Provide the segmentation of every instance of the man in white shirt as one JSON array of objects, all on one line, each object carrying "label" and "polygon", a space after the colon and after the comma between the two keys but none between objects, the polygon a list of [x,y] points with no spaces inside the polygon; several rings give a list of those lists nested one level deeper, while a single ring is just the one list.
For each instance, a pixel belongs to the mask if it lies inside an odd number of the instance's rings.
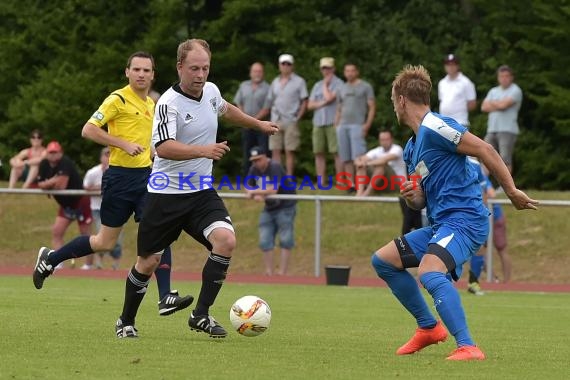
[{"label": "man in white shirt", "polygon": [[357,191],[356,196],[369,196],[375,187],[382,187],[386,185],[385,181],[387,181],[387,187],[391,186],[392,181],[384,176],[391,175],[401,176],[403,183],[406,178],[406,167],[403,158],[403,150],[401,146],[393,143],[393,137],[391,131],[386,130],[379,133],[379,146],[358,157],[355,161],[357,172],[356,176],[367,176],[369,168],[372,168],[371,178],[378,177],[377,183],[373,183],[372,179],[367,185],[357,187]]},{"label": "man in white shirt", "polygon": [[475,87],[472,81],[460,71],[459,60],[457,56],[453,54],[448,54],[444,59],[444,68],[447,74],[444,78],[440,80],[438,84],[439,114],[453,118],[465,127],[469,127],[469,120],[468,116],[469,112],[475,109],[477,105],[476,98],[476,92]]}]

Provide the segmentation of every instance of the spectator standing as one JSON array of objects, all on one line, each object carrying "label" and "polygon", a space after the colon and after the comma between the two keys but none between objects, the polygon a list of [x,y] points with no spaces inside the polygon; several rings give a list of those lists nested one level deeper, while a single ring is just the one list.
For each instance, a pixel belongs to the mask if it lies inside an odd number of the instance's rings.
[{"label": "spectator standing", "polygon": [[255,183],[250,183],[251,188],[246,190],[247,198],[266,203],[259,219],[259,245],[264,254],[265,274],[271,276],[274,270],[274,264],[273,259],[276,235],[279,235],[279,243],[281,250],[280,263],[278,275],[286,275],[291,251],[294,246],[294,224],[296,213],[296,200],[274,199],[267,199],[267,196],[275,194],[296,194],[294,183],[284,183],[286,174],[282,166],[268,158],[265,151],[260,147],[255,147],[250,150],[250,160],[252,165],[247,176],[255,177]]},{"label": "spectator standing", "polygon": [[[83,180],[83,186],[85,190],[94,191],[101,191],[102,180],[104,172],[109,168],[109,162],[110,150],[107,146],[101,150],[100,157],[100,164],[95,166],[87,171]],[[86,256],[86,263],[80,268],[87,271],[94,266],[98,269],[102,268],[102,259],[105,253],[108,253],[113,259],[112,269],[118,269],[122,252],[123,230],[121,233],[114,248],[108,252],[101,252]],[[102,198],[98,195],[90,195],[90,203],[91,211],[95,227],[97,233],[101,227],[101,221],[100,212]]]},{"label": "spectator standing", "polygon": [[439,111],[440,114],[454,119],[465,127],[469,127],[469,111],[473,111],[477,105],[475,86],[471,80],[461,72],[459,58],[453,54],[448,54],[444,59],[444,68],[447,75],[439,81],[438,85]]},{"label": "spectator standing", "polygon": [[[38,187],[43,190],[83,190],[81,178],[75,164],[68,156],[64,155],[61,145],[56,141],[51,141],[46,148],[47,154],[46,158],[41,161],[39,165],[38,176]],[[55,222],[52,227],[52,246],[56,249],[62,246],[64,242],[63,238],[66,231],[69,226],[73,221],[77,221],[80,233],[85,236],[89,236],[92,219],[91,211],[88,196],[74,195],[52,195],[59,206]]]},{"label": "spectator standing", "polygon": [[30,134],[30,147],[22,150],[15,156],[10,159],[10,163],[11,169],[9,181],[9,188],[15,188],[17,181],[20,180],[24,181],[23,188],[37,187],[37,179],[39,164],[46,156],[46,150],[42,143],[43,139],[42,133],[38,129],[34,129]]},{"label": "spectator standing", "polygon": [[[354,160],[366,152],[366,143],[365,139],[370,129],[375,116],[376,108],[374,92],[372,86],[367,82],[361,79],[359,70],[356,64],[352,63],[347,63],[344,67],[345,84],[341,86],[338,96],[339,103],[335,118],[335,122],[339,151],[339,155],[343,165],[344,172],[353,177],[355,173]],[[357,191],[354,187],[348,190],[349,193]]]},{"label": "spectator standing", "polygon": [[299,123],[305,112],[307,107],[308,92],[305,80],[294,72],[294,57],[289,54],[281,54],[278,59],[280,74],[272,82],[264,106],[263,117],[270,111],[271,115],[270,120],[279,125],[279,132],[269,137],[269,147],[273,161],[280,163],[282,162],[281,155],[282,150],[285,150],[286,164],[286,169],[287,175],[294,175],[295,161],[295,153],[298,149],[300,145],[300,138]]},{"label": "spectator standing", "polygon": [[[242,82],[239,87],[234,97],[234,104],[243,112],[257,119],[262,119],[267,113],[263,109],[269,90],[269,85],[264,79],[264,68],[263,64],[259,62],[255,62],[250,67],[249,75],[250,79]],[[268,150],[268,136],[256,130],[243,128],[242,133],[243,166],[242,170],[244,177],[248,173],[250,165],[249,156],[249,150],[255,146],[259,146],[266,151]]]},{"label": "spectator standing", "polygon": [[324,57],[320,59],[319,66],[323,79],[315,83],[310,93],[308,105],[309,110],[314,111],[312,120],[313,124],[312,137],[313,152],[315,156],[315,163],[317,178],[322,184],[326,186],[326,152],[333,154],[336,174],[342,172],[342,165],[338,153],[338,145],[336,133],[334,126],[337,104],[337,93],[344,82],[335,75],[335,62],[333,57]]},{"label": "spectator standing", "polygon": [[514,83],[514,74],[512,69],[506,65],[501,65],[497,71],[497,77],[499,85],[490,89],[482,104],[480,109],[484,112],[489,113],[487,130],[485,140],[493,146],[499,153],[512,174],[513,169],[513,156],[515,144],[519,133],[518,114],[521,107],[523,96],[522,91],[518,85]]}]

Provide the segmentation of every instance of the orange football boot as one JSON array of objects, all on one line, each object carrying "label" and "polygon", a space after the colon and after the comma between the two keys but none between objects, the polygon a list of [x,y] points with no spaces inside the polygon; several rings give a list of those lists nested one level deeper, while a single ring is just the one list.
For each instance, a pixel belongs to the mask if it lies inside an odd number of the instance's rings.
[{"label": "orange football boot", "polygon": [[476,346],[461,346],[452,352],[446,359],[447,360],[461,361],[476,360],[484,360],[485,356],[483,352]]},{"label": "orange football boot", "polygon": [[405,355],[412,354],[419,351],[424,348],[430,345],[439,343],[444,342],[447,338],[448,334],[446,330],[441,321],[438,321],[435,327],[430,329],[417,328],[415,333],[409,341],[402,346],[396,351],[397,355]]}]

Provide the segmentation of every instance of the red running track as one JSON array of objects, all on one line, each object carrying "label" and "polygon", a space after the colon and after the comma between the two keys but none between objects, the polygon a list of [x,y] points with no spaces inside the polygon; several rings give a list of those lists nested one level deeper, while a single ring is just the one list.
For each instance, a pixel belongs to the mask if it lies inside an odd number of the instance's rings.
[{"label": "red running track", "polygon": [[[326,285],[326,278],[323,276],[319,277],[285,276],[268,276],[253,274],[228,274],[227,282],[240,283],[285,284],[314,285]],[[497,283],[489,283],[483,282],[482,285],[485,291],[507,291],[532,292],[570,293],[570,284],[549,284],[527,283],[509,283],[505,284]],[[107,269],[86,271],[78,269],[63,268],[57,271],[57,277],[84,277],[108,279],[122,279],[126,278],[126,270],[119,270],[115,271]],[[356,287],[387,287],[383,280],[375,278],[349,278],[349,286]],[[30,286],[31,280],[32,268],[22,267],[0,267],[0,275],[30,276]],[[201,273],[181,272],[172,271],[172,279],[180,281],[201,281]],[[465,282],[461,281],[457,284],[458,288],[464,289],[468,286]]]}]

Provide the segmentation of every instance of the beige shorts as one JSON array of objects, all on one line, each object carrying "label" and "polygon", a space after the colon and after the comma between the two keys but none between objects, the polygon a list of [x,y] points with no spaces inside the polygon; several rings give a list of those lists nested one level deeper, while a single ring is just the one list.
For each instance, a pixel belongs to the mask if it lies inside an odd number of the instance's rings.
[{"label": "beige shorts", "polygon": [[295,151],[299,148],[300,144],[300,132],[297,123],[293,122],[289,123],[278,123],[280,131],[274,135],[269,136],[269,150],[277,150]]}]

